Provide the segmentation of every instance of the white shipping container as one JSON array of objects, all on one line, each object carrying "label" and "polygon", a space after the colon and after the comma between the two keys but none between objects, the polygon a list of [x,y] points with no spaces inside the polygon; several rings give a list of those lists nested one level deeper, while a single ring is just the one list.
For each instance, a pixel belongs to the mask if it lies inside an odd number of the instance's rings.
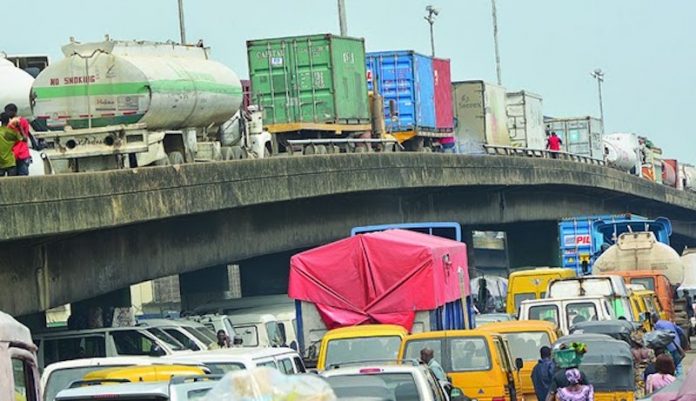
[{"label": "white shipping container", "polygon": [[588,157],[598,160],[604,160],[604,146],[602,138],[603,134],[601,126],[601,121],[596,118],[587,116],[585,117],[563,118],[554,118],[546,120],[545,124],[550,131],[554,131],[560,137],[563,142],[562,150],[566,152]]},{"label": "white shipping container", "polygon": [[455,124],[455,131],[456,145],[459,153],[472,154],[480,154],[485,153],[484,145],[511,146],[510,137],[507,125],[506,100],[506,93],[503,87],[479,81],[464,81],[460,82],[453,82],[453,93]]},{"label": "white shipping container", "polygon": [[527,91],[507,93],[506,97],[507,101],[506,103],[508,127],[512,146],[533,149],[545,149],[546,143],[546,139],[541,96]]}]

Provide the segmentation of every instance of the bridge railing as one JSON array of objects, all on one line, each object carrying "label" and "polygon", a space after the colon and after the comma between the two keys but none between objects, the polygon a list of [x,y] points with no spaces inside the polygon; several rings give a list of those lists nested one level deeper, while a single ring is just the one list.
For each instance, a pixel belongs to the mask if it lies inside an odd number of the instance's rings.
[{"label": "bridge railing", "polygon": [[587,164],[600,165],[606,165],[604,160],[595,159],[590,157],[571,153],[560,151],[556,151],[533,149],[509,146],[489,145],[484,145],[487,155],[499,155],[525,157],[542,158],[573,161]]}]

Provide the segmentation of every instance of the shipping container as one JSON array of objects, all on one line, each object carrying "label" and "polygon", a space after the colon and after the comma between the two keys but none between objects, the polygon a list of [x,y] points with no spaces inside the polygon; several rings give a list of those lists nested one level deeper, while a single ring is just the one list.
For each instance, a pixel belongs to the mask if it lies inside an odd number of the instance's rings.
[{"label": "shipping container", "polygon": [[510,137],[511,145],[517,147],[543,150],[546,146],[546,138],[542,107],[542,96],[526,91],[507,93],[506,98],[507,121]]},{"label": "shipping container", "polygon": [[446,131],[451,132],[454,127],[452,92],[451,75],[451,67],[449,59],[445,59],[433,58],[434,88],[435,97],[436,129],[440,131]]},{"label": "shipping container", "polygon": [[263,108],[264,124],[271,133],[298,131],[306,129],[334,131],[357,130],[370,130],[370,117],[366,82],[364,40],[327,34],[247,41],[248,59],[253,101]]},{"label": "shipping container", "polygon": [[549,130],[556,132],[563,142],[562,150],[566,152],[583,156],[598,160],[604,160],[604,147],[602,137],[603,135],[601,123],[599,119],[587,116],[588,117],[566,118],[554,118],[546,121],[546,125]]},{"label": "shipping container", "polygon": [[435,89],[434,84],[433,59],[412,51],[384,51],[367,53],[367,67],[368,89],[373,90],[377,85],[377,92],[382,95],[384,102],[386,128],[388,132],[403,132],[423,130],[430,131],[436,131]]},{"label": "shipping container", "polygon": [[453,82],[452,87],[454,107],[456,145],[459,153],[474,154],[481,154],[485,153],[484,145],[507,146],[511,145],[507,122],[506,103],[506,90],[502,87],[480,81]]}]

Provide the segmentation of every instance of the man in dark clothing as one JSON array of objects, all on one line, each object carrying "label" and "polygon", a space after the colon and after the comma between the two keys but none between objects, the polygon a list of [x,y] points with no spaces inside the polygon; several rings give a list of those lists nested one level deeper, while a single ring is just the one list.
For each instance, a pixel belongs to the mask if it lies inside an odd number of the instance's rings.
[{"label": "man in dark clothing", "polygon": [[551,357],[551,350],[547,345],[540,348],[540,358],[538,362],[535,366],[532,371],[531,377],[536,395],[539,401],[545,401],[554,375],[555,365]]}]

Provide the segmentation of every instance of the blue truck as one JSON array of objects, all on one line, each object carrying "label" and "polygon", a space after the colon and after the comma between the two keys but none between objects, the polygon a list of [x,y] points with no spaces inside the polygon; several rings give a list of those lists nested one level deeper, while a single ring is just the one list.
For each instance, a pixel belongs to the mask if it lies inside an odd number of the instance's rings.
[{"label": "blue truck", "polygon": [[574,269],[578,275],[586,275],[591,273],[593,263],[602,252],[615,243],[619,235],[626,232],[652,231],[659,242],[669,245],[672,231],[671,222],[666,218],[660,217],[652,220],[642,216],[630,214],[606,215],[582,216],[563,219],[559,223],[559,242],[562,262],[561,267]]}]

